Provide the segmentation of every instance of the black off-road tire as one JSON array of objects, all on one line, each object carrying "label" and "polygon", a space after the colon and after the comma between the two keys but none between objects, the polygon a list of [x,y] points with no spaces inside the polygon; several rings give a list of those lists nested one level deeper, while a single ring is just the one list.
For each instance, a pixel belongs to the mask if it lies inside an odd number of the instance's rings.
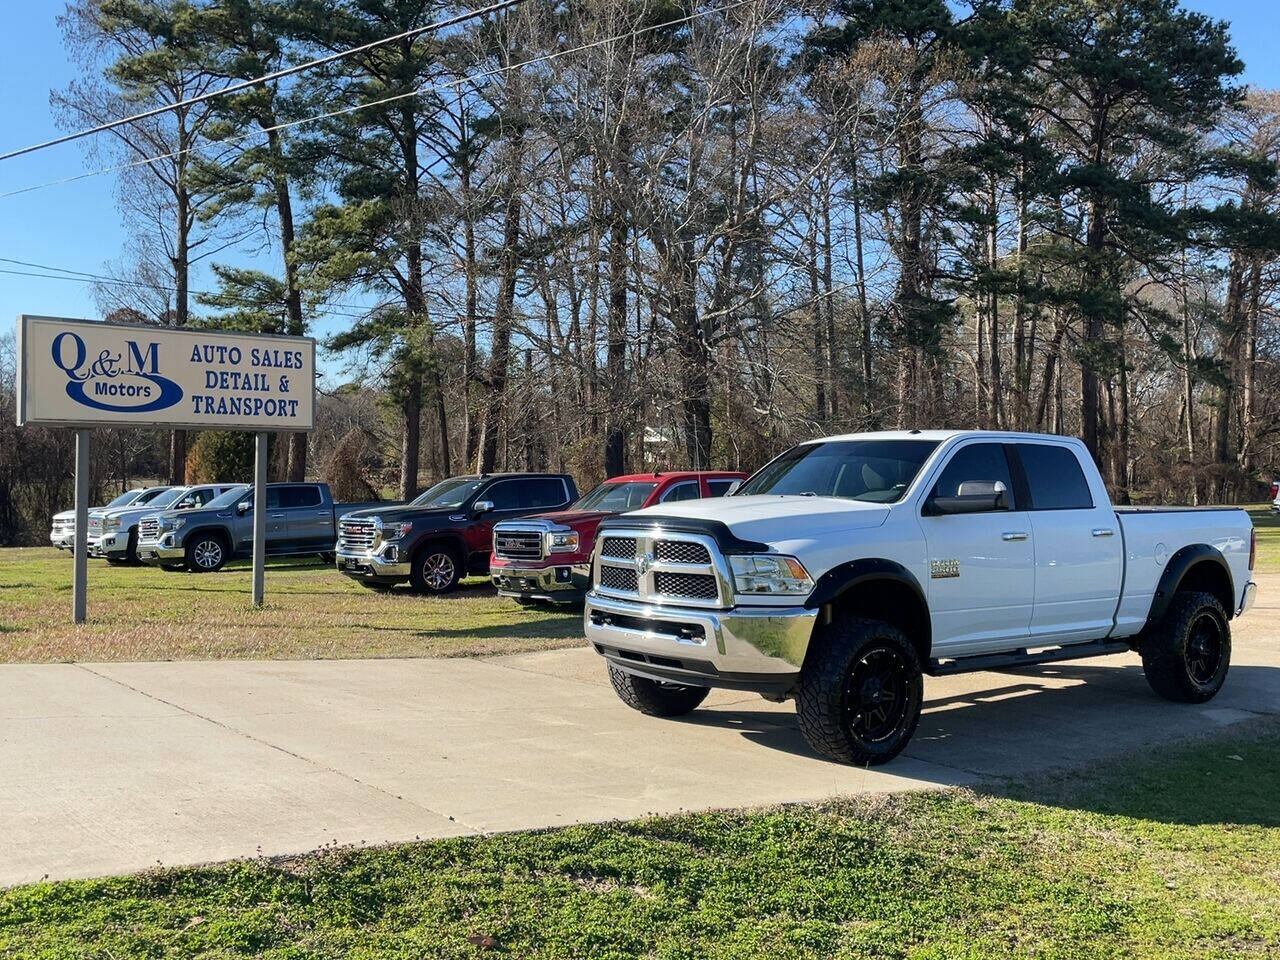
[{"label": "black off-road tire", "polygon": [[923,678],[919,655],[903,631],[883,621],[849,617],[833,621],[814,636],[814,645],[804,666],[797,696],[797,715],[801,732],[811,747],[824,756],[839,762],[861,766],[885,764],[904,749],[918,725],[923,697]]},{"label": "black off-road tire", "polygon": [[220,570],[229,558],[229,549],[223,536],[217,532],[197,533],[186,543],[186,569],[194,573],[211,573]]},{"label": "black off-road tire", "polygon": [[1224,683],[1229,668],[1231,649],[1230,625],[1220,601],[1208,592],[1180,591],[1174,595],[1164,616],[1143,635],[1139,647],[1145,676],[1153,691],[1167,700],[1190,703],[1203,703],[1215,696]]},{"label": "black off-road tire", "polygon": [[411,565],[410,580],[413,587],[417,592],[435,595],[445,594],[455,589],[463,575],[463,563],[455,547],[445,542],[427,543],[414,552]]},{"label": "black off-road tire", "polygon": [[611,683],[619,698],[630,707],[646,715],[658,717],[674,717],[686,715],[698,707],[709,693],[709,688],[660,682],[646,678],[636,676],[609,664],[608,671]]}]

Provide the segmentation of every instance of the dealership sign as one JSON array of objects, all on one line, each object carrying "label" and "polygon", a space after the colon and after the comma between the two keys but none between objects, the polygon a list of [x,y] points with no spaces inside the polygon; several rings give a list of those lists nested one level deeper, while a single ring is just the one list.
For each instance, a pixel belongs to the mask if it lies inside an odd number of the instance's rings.
[{"label": "dealership sign", "polygon": [[179,427],[263,431],[307,431],[314,426],[315,341],[309,338],[115,324],[23,315],[18,324],[19,368],[17,405],[19,425]]}]

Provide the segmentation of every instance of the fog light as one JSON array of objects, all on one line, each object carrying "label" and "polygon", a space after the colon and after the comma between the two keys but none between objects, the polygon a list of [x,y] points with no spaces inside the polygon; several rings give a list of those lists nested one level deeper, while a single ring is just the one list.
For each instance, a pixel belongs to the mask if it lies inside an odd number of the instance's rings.
[{"label": "fog light", "polygon": [[388,545],[384,550],[384,558],[389,562],[398,562],[398,547],[395,545]]},{"label": "fog light", "polygon": [[555,570],[555,579],[557,583],[566,583],[570,582],[571,576],[571,567],[557,567]]}]

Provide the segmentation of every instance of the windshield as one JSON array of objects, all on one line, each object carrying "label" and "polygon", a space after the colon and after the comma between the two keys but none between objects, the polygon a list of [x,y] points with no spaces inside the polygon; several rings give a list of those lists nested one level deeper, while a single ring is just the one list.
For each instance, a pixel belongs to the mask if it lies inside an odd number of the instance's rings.
[{"label": "windshield", "polygon": [[213,499],[206,504],[204,508],[226,508],[232,506],[237,502],[248,492],[244,486],[238,486],[226,491]]},{"label": "windshield", "polygon": [[139,498],[142,491],[135,489],[121,494],[109,502],[106,506],[108,508],[124,506],[132,503]]},{"label": "windshield", "polygon": [[937,446],[936,441],[914,440],[866,440],[862,441],[831,441],[797,446],[763,467],[740,488],[735,495],[761,494],[826,496],[880,503],[894,502],[900,499],[924,462]]},{"label": "windshield", "polygon": [[412,506],[454,507],[463,504],[480,486],[483,479],[462,477],[443,480],[426,490],[411,502]]},{"label": "windshield", "polygon": [[136,498],[129,502],[135,505],[140,505],[155,502],[163,494],[169,492],[172,488],[161,487],[148,489],[140,492]]},{"label": "windshield", "polygon": [[630,482],[607,482],[603,483],[581,498],[571,509],[578,510],[587,510],[616,513],[638,509],[657,486],[657,482],[628,481]]},{"label": "windshield", "polygon": [[148,501],[144,501],[140,498],[138,503],[147,502],[152,506],[159,507],[166,507],[178,501],[188,489],[184,487],[175,487],[164,491]]}]

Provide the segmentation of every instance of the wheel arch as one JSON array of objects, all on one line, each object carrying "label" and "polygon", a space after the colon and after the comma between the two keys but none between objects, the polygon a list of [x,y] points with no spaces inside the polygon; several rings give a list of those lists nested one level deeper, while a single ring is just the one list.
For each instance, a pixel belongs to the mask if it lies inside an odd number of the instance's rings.
[{"label": "wheel arch", "polygon": [[1234,580],[1227,560],[1219,550],[1208,544],[1199,543],[1182,547],[1171,556],[1157,584],[1147,620],[1148,625],[1158,622],[1166,613],[1175,594],[1181,590],[1196,590],[1213,594],[1222,605],[1228,619],[1233,618],[1235,607]]},{"label": "wheel arch", "polygon": [[462,536],[455,532],[447,531],[440,531],[424,534],[416,540],[409,552],[410,557],[415,562],[423,550],[434,544],[447,544],[456,550],[464,565],[466,564],[468,553],[465,540]]},{"label": "wheel arch", "polygon": [[207,524],[195,528],[184,535],[183,540],[184,547],[190,545],[198,536],[212,533],[219,538],[229,553],[234,552],[234,541],[228,529],[216,524]]},{"label": "wheel arch", "polygon": [[863,558],[838,565],[821,576],[806,602],[805,607],[821,610],[820,622],[827,622],[846,613],[888,622],[902,630],[914,645],[922,665],[928,665],[932,646],[932,627],[927,600],[918,580],[907,568],[898,562],[882,558]]}]

